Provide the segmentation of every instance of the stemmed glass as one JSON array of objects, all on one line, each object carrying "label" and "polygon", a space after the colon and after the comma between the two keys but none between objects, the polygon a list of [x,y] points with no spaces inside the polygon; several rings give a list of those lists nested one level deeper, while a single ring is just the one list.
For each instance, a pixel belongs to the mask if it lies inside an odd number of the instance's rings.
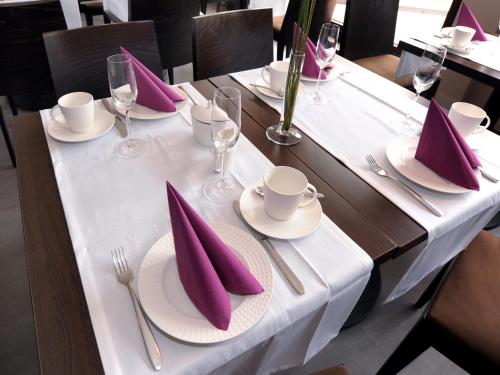
[{"label": "stemmed glass", "polygon": [[319,83],[324,69],[331,65],[335,57],[339,34],[340,26],[330,23],[326,23],[322,25],[315,51],[315,60],[320,69],[314,93],[310,97],[310,99],[313,103],[318,105],[324,103],[319,93]]},{"label": "stemmed glass", "polygon": [[128,135],[126,140],[115,146],[115,154],[124,158],[134,158],[144,153],[147,148],[147,143],[141,139],[131,137],[131,125],[129,116],[129,112],[136,100],[137,96],[137,88],[135,76],[132,65],[131,58],[123,54],[118,54],[107,57],[108,79],[111,95],[113,99],[114,105],[125,112],[127,131]]},{"label": "stemmed glass", "polygon": [[[439,76],[442,69],[442,65],[445,59],[447,51],[445,47],[428,45],[420,58],[415,72],[413,78],[413,83],[416,93],[414,100],[415,104],[423,91],[430,89]],[[398,129],[402,133],[406,135],[411,135],[415,134],[420,130],[410,124],[411,108],[410,108],[403,119],[395,121]]]},{"label": "stemmed glass", "polygon": [[203,190],[205,196],[210,200],[217,203],[222,203],[234,200],[238,197],[240,190],[237,183],[232,176],[226,175],[226,166],[225,157],[228,150],[235,146],[239,138],[241,126],[241,94],[238,89],[230,87],[222,87],[215,90],[212,106],[211,125],[212,137],[214,144],[214,149],[217,154],[217,158],[219,162],[218,170],[221,170],[217,176],[209,178],[205,184]]}]

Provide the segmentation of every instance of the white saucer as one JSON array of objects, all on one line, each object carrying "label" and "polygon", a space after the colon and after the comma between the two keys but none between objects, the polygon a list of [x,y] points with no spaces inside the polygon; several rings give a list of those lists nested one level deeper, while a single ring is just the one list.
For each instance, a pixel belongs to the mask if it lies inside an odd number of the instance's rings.
[{"label": "white saucer", "polygon": [[265,292],[254,295],[241,296],[229,293],[232,311],[230,325],[226,331],[216,328],[202,315],[192,302],[185,291],[180,280],[176,262],[173,238],[171,233],[159,239],[146,254],[139,269],[138,278],[138,292],[142,306],[148,316],[160,330],[171,336],[183,341],[200,344],[214,343],[227,340],[242,334],[256,324],[263,316],[270,302],[273,291],[273,272],[271,263],[267,254],[258,241],[253,237],[239,228],[221,223],[211,223],[210,225],[221,238],[238,256],[263,287]]},{"label": "white saucer", "polygon": [[470,44],[462,48],[451,45],[450,42],[443,42],[442,44],[449,50],[452,52],[463,53],[467,54],[473,51],[474,49],[475,48],[471,45]]},{"label": "white saucer", "polygon": [[474,133],[465,138],[465,140],[469,146],[472,150],[479,150],[483,148],[487,142],[487,137],[486,131],[488,130],[486,130],[479,133]]},{"label": "white saucer", "polygon": [[[415,136],[410,138],[396,138],[387,144],[386,149],[386,154],[389,161],[396,170],[405,177],[414,182],[422,186],[435,191],[452,194],[461,194],[471,192],[471,190],[465,188],[457,185],[446,179],[440,176],[419,161],[415,159],[415,154],[419,139]],[[480,172],[476,170],[476,175],[480,178]]]},{"label": "white saucer", "polygon": [[72,143],[81,142],[92,140],[102,136],[111,130],[114,125],[115,120],[115,116],[107,111],[103,110],[94,103],[94,123],[92,128],[89,132],[83,133],[74,133],[67,127],[62,125],[63,119],[61,113],[57,114],[55,119],[51,119],[48,125],[48,134],[53,138],[60,141]]},{"label": "white saucer", "polygon": [[[331,81],[335,79],[346,70],[334,66],[330,71],[326,78],[327,79],[320,79],[320,82],[326,82]],[[307,76],[301,75],[301,80],[304,81],[317,83],[317,78],[309,77]]]},{"label": "white saucer", "polygon": [[287,221],[278,221],[271,218],[266,212],[264,208],[264,199],[254,192],[254,188],[262,182],[259,180],[246,188],[241,195],[240,200],[240,210],[246,222],[257,231],[269,237],[287,240],[295,239],[307,236],[313,233],[319,226],[321,221],[322,209],[320,202],[316,199],[314,203],[302,208],[298,208],[293,217]]},{"label": "white saucer", "polygon": [[[163,112],[152,109],[135,103],[129,113],[130,118],[142,120],[152,120],[166,118],[175,115],[181,111],[188,103],[187,96],[185,92],[175,87],[171,87],[176,93],[183,97],[183,100],[175,103],[176,108],[176,112]],[[115,106],[115,108],[120,114],[125,115],[125,111],[121,108]]]},{"label": "white saucer", "polygon": [[[282,97],[278,96],[272,89],[262,88],[264,87],[253,86],[258,92],[266,96],[274,99],[283,100],[284,96]],[[266,86],[270,85],[269,84],[261,78],[258,78],[256,82],[257,85]],[[304,87],[302,84],[299,84],[298,93],[302,92]]]}]

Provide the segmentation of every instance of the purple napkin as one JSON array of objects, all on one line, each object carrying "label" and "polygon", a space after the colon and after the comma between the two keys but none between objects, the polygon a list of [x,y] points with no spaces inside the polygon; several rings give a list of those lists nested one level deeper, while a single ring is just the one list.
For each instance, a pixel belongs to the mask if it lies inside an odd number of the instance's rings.
[{"label": "purple napkin", "polygon": [[[315,55],[316,51],[316,47],[312,41],[308,37],[306,45],[304,62],[302,72],[305,76],[313,78],[318,78],[320,73],[320,69],[316,61]],[[321,72],[321,79],[323,80],[327,78],[327,72],[331,67]],[[321,49],[320,52],[321,54]]]},{"label": "purple napkin", "polygon": [[160,79],[148,69],[138,60],[124,48],[120,46],[120,51],[131,58],[137,84],[138,96],[136,100],[138,104],[148,107],[152,109],[164,112],[175,112],[176,110],[175,102],[184,100],[180,95],[179,95],[168,85]]},{"label": "purple napkin", "polygon": [[422,132],[417,148],[415,158],[424,164],[439,175],[458,185],[471,190],[479,190],[480,186],[476,175],[472,169],[479,167],[481,164],[446,114],[436,101],[432,98],[424,124]]},{"label": "purple napkin", "polygon": [[226,290],[236,294],[257,294],[263,292],[263,288],[234,253],[213,231],[198,214],[173,187],[168,181],[167,190],[177,264],[181,281],[190,299],[203,315],[215,326],[220,329],[227,330],[231,315],[231,303]]},{"label": "purple napkin", "polygon": [[457,26],[465,26],[470,27],[476,30],[473,40],[483,41],[487,41],[488,39],[486,35],[470,9],[464,1],[457,19]]}]

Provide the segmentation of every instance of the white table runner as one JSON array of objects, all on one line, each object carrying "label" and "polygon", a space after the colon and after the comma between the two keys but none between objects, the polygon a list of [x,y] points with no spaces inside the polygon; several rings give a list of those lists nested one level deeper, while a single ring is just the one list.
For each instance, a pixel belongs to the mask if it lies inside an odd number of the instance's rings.
[{"label": "white table runner", "polygon": [[[444,217],[438,218],[432,214],[388,179],[383,178],[370,171],[364,156],[371,153],[382,166],[393,173],[398,174],[390,165],[385,155],[385,145],[397,135],[388,123],[393,118],[401,117],[410,108],[415,118],[421,122],[425,119],[426,109],[423,105],[414,103],[409,97],[402,94],[402,88],[338,56],[336,56],[336,68],[343,71],[352,71],[341,78],[320,84],[320,92],[327,104],[318,106],[311,104],[303,97],[299,97],[294,114],[294,124],[329,152],[344,162],[353,171],[399,207],[428,231],[429,235],[427,246],[422,251],[409,253],[395,260],[398,269],[406,271],[401,277],[398,284],[387,299],[389,302],[405,293],[432,271],[445,263],[465,247],[470,241],[500,208],[500,184],[494,184],[480,177],[481,191],[457,196],[443,194],[426,189],[407,180],[412,187],[421,193],[444,212]],[[483,165],[500,176],[500,166],[491,163],[498,163],[498,157],[494,155],[500,147],[500,138],[489,131],[486,137],[487,143],[481,152]],[[260,69],[233,74],[234,78],[253,91],[267,103],[277,110],[281,110],[282,101],[266,97],[247,84],[254,83],[260,76]],[[307,90],[313,90],[315,83],[303,82]]]},{"label": "white table runner", "polygon": [[[170,230],[165,181],[169,180],[205,219],[245,227],[233,212],[231,203],[219,205],[208,202],[202,195],[201,187],[214,168],[212,151],[193,140],[188,105],[181,114],[161,121],[135,122],[134,133],[147,140],[150,147],[149,153],[137,159],[125,160],[113,156],[113,147],[120,139],[115,129],[95,141],[77,144],[63,144],[46,136],[64,209],[104,369],[108,374],[152,374],[127,289],[117,282],[109,250],[120,245],[125,247],[129,263],[136,275],[143,257],[155,241]],[[248,374],[265,373],[304,363],[336,336],[365,287],[373,265],[371,258],[324,215],[320,227],[312,236],[296,241],[273,241],[274,245],[303,281],[306,291],[304,296],[297,296],[279,273],[274,270],[275,288],[270,306],[261,320],[248,332],[230,341],[214,345],[198,346],[175,341],[153,329],[164,357],[163,374],[183,374],[226,373],[232,369]],[[272,164],[242,135],[234,151],[231,171],[243,186],[259,179]],[[48,111],[41,111],[42,119],[46,130],[50,115]],[[190,85],[186,84],[191,94],[203,98]]]}]

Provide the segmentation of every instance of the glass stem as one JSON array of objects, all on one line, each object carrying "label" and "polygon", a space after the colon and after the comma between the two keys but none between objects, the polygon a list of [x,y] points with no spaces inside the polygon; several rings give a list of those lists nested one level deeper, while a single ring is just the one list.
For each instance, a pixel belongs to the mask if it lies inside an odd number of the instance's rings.
[{"label": "glass stem", "polygon": [[220,154],[220,169],[219,180],[219,184],[223,184],[224,183],[225,173],[225,151],[225,147]]},{"label": "glass stem", "polygon": [[[403,122],[406,126],[407,125],[410,119],[412,111],[411,108],[410,109],[407,113]],[[413,103],[415,103],[417,102],[420,95],[420,92],[417,92],[414,98]]]},{"label": "glass stem", "polygon": [[131,126],[129,114],[129,110],[126,110],[125,115],[126,122],[127,134],[127,141],[130,141],[131,137]]},{"label": "glass stem", "polygon": [[315,91],[315,95],[314,96],[316,100],[319,96],[319,84],[321,77],[323,69],[320,68],[319,74],[317,79]]}]

